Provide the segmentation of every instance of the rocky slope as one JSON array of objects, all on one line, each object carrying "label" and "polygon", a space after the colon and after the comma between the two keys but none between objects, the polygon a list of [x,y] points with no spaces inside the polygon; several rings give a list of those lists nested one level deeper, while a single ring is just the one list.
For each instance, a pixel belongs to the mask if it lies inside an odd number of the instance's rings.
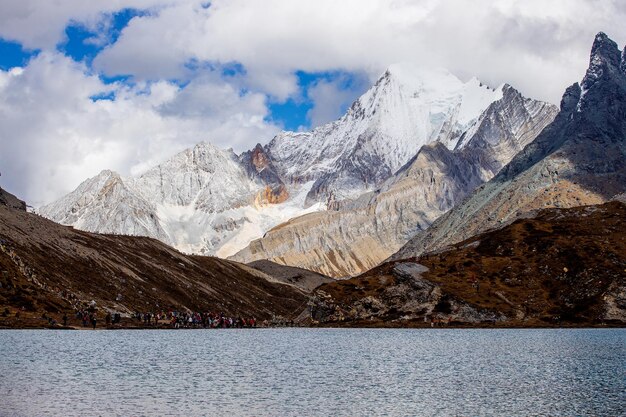
[{"label": "rocky slope", "polygon": [[405,245],[392,259],[401,259],[438,249],[463,240],[478,233],[511,221],[534,209],[549,207],[568,207],[606,202],[616,195],[626,191],[626,53],[618,49],[617,45],[601,32],[596,37],[592,48],[589,68],[581,84],[575,84],[567,89],[562,99],[560,111],[553,123],[544,130],[534,141],[515,157],[497,176],[474,192],[468,199],[440,218],[427,230],[420,232]]},{"label": "rocky slope", "polygon": [[143,236],[152,236],[161,240],[168,240],[168,236],[159,221],[155,206],[129,187],[117,172],[106,170],[96,176],[85,181],[74,191],[53,204],[40,208],[39,213],[61,224],[70,225],[82,230],[96,232],[114,234],[123,234]]},{"label": "rocky slope", "polygon": [[465,326],[551,326],[626,325],[626,204],[615,201],[603,205],[560,209],[546,209],[497,230],[474,237],[444,250],[409,259],[388,262],[358,277],[323,285],[316,290],[306,313],[301,315],[323,325],[372,326],[431,326],[431,322]]},{"label": "rocky slope", "polygon": [[[64,312],[73,317],[74,309],[85,307],[94,300],[102,318],[106,311],[128,314],[137,311],[221,311],[230,316],[256,317],[260,319],[270,318],[275,315],[291,318],[301,310],[306,298],[303,292],[294,286],[279,283],[277,279],[270,280],[251,268],[216,258],[201,256],[187,256],[152,238],[94,234],[59,225],[40,216],[0,205],[0,312],[8,311],[7,317],[0,317],[0,326],[42,325],[38,319],[44,313],[59,321]],[[21,311],[21,322],[15,322],[15,311]]]},{"label": "rocky slope", "polygon": [[335,202],[330,211],[311,214],[294,219],[271,230],[261,239],[251,242],[249,246],[231,258],[243,262],[259,259],[268,259],[283,264],[303,267],[335,277],[343,277],[359,273],[375,266],[395,252],[418,231],[425,229],[442,214],[458,203],[477,187],[494,176],[512,157],[537,136],[542,129],[553,120],[557,110],[554,106],[525,98],[512,87],[505,85],[502,89],[502,98],[490,104],[471,128],[459,136],[454,149],[450,150],[442,141],[423,146],[417,155],[375,192],[363,195],[355,201]]},{"label": "rocky slope", "polygon": [[273,204],[285,202],[290,196],[289,192],[281,177],[280,177],[274,164],[270,157],[263,148],[261,144],[257,144],[252,150],[242,153],[239,157],[240,161],[251,179],[257,177],[265,184],[265,188],[262,194],[260,194],[257,202],[262,203],[268,203]]},{"label": "rocky slope", "polygon": [[0,204],[11,208],[19,210],[26,211],[26,203],[10,193],[0,187]]}]

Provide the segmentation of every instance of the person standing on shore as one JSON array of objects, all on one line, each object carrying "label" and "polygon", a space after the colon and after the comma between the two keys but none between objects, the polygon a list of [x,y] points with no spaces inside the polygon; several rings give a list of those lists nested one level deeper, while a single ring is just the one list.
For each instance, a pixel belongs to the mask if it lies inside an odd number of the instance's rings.
[{"label": "person standing on shore", "polygon": [[95,315],[96,314],[92,315],[91,319],[91,323],[94,330],[96,329],[97,321],[97,319]]}]

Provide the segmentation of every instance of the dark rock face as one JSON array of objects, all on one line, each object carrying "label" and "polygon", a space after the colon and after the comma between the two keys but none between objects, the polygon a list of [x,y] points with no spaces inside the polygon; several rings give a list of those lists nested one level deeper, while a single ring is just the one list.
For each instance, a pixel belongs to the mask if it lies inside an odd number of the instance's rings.
[{"label": "dark rock face", "polygon": [[16,197],[12,194],[8,192],[1,188],[0,189],[0,204],[16,210],[26,211],[26,203]]},{"label": "dark rock face", "polygon": [[615,201],[598,206],[542,210],[530,218],[521,219],[501,229],[476,236],[445,250],[423,255],[417,258],[388,262],[358,277],[323,285],[317,289],[310,304],[311,317],[321,324],[389,326],[429,326],[432,319],[440,322],[471,326],[481,325],[534,326],[569,325],[578,326],[609,324],[623,326],[626,322],[626,233],[626,204]]},{"label": "dark rock face", "polygon": [[607,81],[614,78],[618,72],[623,72],[620,67],[622,63],[622,55],[616,43],[610,39],[602,32],[597,34],[591,49],[590,62],[588,69],[582,83],[582,87],[583,91],[589,90],[597,82]]},{"label": "dark rock face", "polygon": [[253,149],[240,154],[239,159],[248,174],[250,178],[259,177],[264,183],[273,185],[276,184],[284,184],[277,173],[270,156],[261,144],[257,144]]},{"label": "dark rock face", "polygon": [[531,143],[518,154],[490,181],[476,190],[469,198],[437,220],[429,229],[418,233],[392,259],[400,259],[418,255],[456,243],[476,234],[512,221],[530,211],[546,207],[571,207],[586,204],[597,204],[605,202],[626,191],[626,74],[622,69],[624,52],[619,51],[616,44],[601,33],[596,38],[592,49],[589,68],[581,84],[574,84],[567,89],[562,98],[560,112],[552,123]]}]

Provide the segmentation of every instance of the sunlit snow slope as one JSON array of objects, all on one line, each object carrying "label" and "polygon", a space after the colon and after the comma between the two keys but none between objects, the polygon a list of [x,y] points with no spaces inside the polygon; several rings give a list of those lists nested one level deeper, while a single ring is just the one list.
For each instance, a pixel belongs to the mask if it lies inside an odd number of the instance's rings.
[{"label": "sunlit snow slope", "polygon": [[490,104],[502,97],[502,88],[492,90],[474,78],[465,83],[444,69],[426,70],[404,64],[391,66],[365,94],[355,101],[344,116],[336,121],[317,128],[310,132],[284,132],[275,137],[265,148],[285,183],[300,183],[314,180],[314,184],[307,198],[307,204],[330,199],[352,199],[367,191],[373,190],[410,160],[423,145],[439,140],[452,150],[463,132],[467,130]]}]

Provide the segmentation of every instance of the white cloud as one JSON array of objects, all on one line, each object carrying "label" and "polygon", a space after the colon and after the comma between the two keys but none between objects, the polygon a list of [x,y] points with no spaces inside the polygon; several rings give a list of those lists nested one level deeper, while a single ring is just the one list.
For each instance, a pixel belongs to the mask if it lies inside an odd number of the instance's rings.
[{"label": "white cloud", "polygon": [[[444,0],[298,0],[216,0],[206,9],[200,1],[150,0],[123,0],[101,1],[68,0],[54,1],[24,0],[0,2],[0,37],[21,42],[26,48],[45,50],[22,71],[0,72],[0,167],[3,184],[34,203],[49,201],[105,167],[115,169],[123,174],[136,173],[182,149],[204,139],[241,150],[269,138],[277,127],[264,122],[266,94],[278,101],[302,95],[293,71],[342,71],[368,74],[371,81],[393,62],[413,62],[426,66],[443,66],[465,79],[474,75],[493,87],[507,81],[529,96],[557,103],[565,87],[583,76],[591,43],[597,31],[605,31],[622,46],[626,40],[626,4],[620,0]],[[74,20],[96,31],[106,31],[110,13],[126,7],[148,9],[150,13],[132,19],[115,44],[106,47],[94,61],[93,70],[56,54],[54,47],[65,38],[64,28]],[[314,125],[333,118],[349,96],[336,82],[319,82],[308,92],[315,104],[309,115]],[[206,70],[189,69],[188,62],[223,64],[237,62],[245,66],[245,73],[226,79]],[[137,83],[136,87],[103,84],[91,71],[101,71],[109,75],[130,74]],[[116,100],[91,101],[90,95],[114,91]],[[183,90],[167,80],[173,79],[190,82]],[[106,44],[106,39],[96,36],[92,41]]]},{"label": "white cloud", "polygon": [[[278,129],[264,121],[267,111],[263,95],[251,93],[241,94],[238,88],[209,77],[195,80],[184,89],[165,81],[128,87],[120,84],[105,85],[96,76],[90,75],[84,66],[56,53],[42,53],[22,70],[0,71],[0,166],[2,170],[3,186],[35,205],[48,202],[73,189],[83,180],[106,168],[114,169],[125,175],[137,173],[204,139],[224,148],[246,149],[250,143],[261,140],[269,140]],[[112,92],[116,94],[116,100],[91,100],[91,96]]]},{"label": "white cloud", "polygon": [[464,77],[475,76],[492,85],[509,82],[527,94],[540,99],[558,102],[565,87],[581,77],[586,67],[589,48],[595,34],[601,29],[620,42],[626,41],[626,8],[618,1],[580,0],[535,0],[467,1],[349,0],[285,1],[215,0],[208,9],[189,3],[163,9],[158,15],[134,19],[118,41],[97,58],[96,66],[110,73],[131,73],[150,78],[169,77],[180,74],[187,59],[242,63],[248,70],[247,81],[260,90],[281,98],[298,93],[296,84],[285,76],[295,70],[322,71],[337,69],[352,71],[367,71],[373,78],[392,63],[410,61],[429,66],[444,66]]}]

